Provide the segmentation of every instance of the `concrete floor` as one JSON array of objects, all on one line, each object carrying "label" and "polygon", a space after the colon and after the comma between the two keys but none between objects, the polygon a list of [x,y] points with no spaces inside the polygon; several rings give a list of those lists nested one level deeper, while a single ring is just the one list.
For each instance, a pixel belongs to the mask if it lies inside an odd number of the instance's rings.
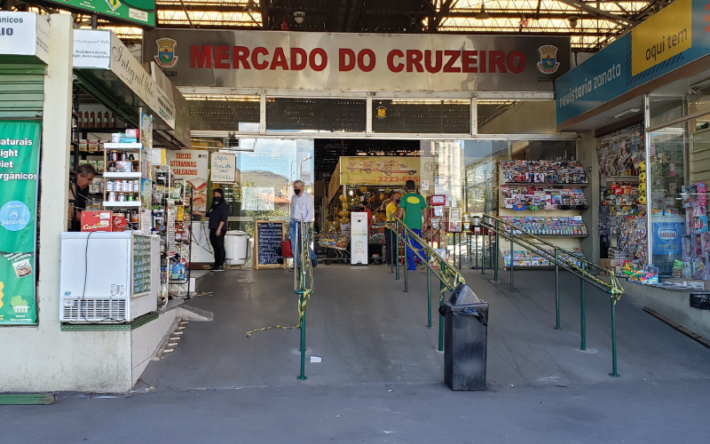
[{"label": "concrete floor", "polygon": [[608,296],[587,286],[588,352],[579,351],[579,280],[562,274],[562,331],[554,330],[554,273],[528,271],[515,273],[518,291],[509,294],[506,273],[501,284],[491,284],[492,272],[465,271],[467,281],[490,305],[488,357],[488,392],[452,392],[443,385],[443,356],[436,352],[438,318],[434,310],[434,330],[426,329],[426,273],[418,272],[410,278],[410,293],[402,293],[403,282],[395,282],[384,265],[359,268],[332,264],[316,269],[316,290],[308,306],[308,354],[323,358],[321,363],[306,363],[307,381],[299,381],[298,330],[272,330],[245,337],[247,330],[274,324],[296,325],[296,297],[291,293],[293,275],[285,271],[232,271],[207,277],[200,288],[213,294],[188,301],[189,305],[215,312],[213,323],[190,323],[175,351],[149,366],[135,392],[106,398],[82,394],[60,394],[56,406],[0,407],[0,422],[13,427],[0,427],[1,443],[149,442],[322,443],[388,442],[405,443],[459,442],[566,443],[633,442],[645,443],[706,442],[708,433],[699,415],[710,409],[710,351],[647,314],[627,299],[617,304],[620,379],[607,376],[611,368]]}]

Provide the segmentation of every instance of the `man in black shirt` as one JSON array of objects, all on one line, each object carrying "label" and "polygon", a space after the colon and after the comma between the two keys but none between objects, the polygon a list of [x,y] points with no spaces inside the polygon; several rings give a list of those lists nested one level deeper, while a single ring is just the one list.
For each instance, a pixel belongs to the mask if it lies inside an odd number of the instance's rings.
[{"label": "man in black shirt", "polygon": [[213,248],[215,261],[213,266],[211,267],[211,271],[219,272],[224,271],[223,265],[225,258],[225,249],[224,245],[227,228],[227,221],[229,213],[229,206],[224,199],[224,192],[221,188],[213,189],[213,196],[212,205],[208,212],[204,213],[200,212],[195,212],[196,214],[209,217],[210,242]]},{"label": "man in black shirt", "polygon": [[81,212],[86,209],[86,203],[88,196],[89,185],[93,180],[96,171],[90,164],[81,164],[77,169],[75,174],[70,179],[70,200],[69,205],[70,227],[69,231],[81,231]]}]

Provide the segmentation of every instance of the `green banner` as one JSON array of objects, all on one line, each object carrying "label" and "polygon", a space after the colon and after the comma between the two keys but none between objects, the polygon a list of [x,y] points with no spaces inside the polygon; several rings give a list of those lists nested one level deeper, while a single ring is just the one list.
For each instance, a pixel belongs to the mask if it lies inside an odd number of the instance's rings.
[{"label": "green banner", "polygon": [[49,3],[58,4],[60,8],[75,11],[96,14],[110,20],[116,20],[133,23],[145,27],[155,27],[155,0],[43,0]]},{"label": "green banner", "polygon": [[39,122],[21,121],[0,121],[0,200],[0,288],[0,325],[24,325],[37,323],[37,315],[35,291],[36,271],[37,205],[39,158],[41,126]]}]

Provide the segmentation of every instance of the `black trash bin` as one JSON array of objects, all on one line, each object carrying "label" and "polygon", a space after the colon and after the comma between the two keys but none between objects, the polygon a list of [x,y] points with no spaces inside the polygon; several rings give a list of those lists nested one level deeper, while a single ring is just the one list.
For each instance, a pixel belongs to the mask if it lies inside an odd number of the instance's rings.
[{"label": "black trash bin", "polygon": [[478,391],[486,389],[487,326],[488,318],[488,303],[479,299],[470,287],[464,284],[459,284],[448,301],[444,303],[441,309],[445,318],[444,342],[445,364],[445,383],[452,391]]}]

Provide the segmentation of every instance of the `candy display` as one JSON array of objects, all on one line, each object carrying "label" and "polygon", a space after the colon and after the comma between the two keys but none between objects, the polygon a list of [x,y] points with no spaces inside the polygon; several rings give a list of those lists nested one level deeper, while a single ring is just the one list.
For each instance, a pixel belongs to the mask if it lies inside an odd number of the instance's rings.
[{"label": "candy display", "polygon": [[611,236],[616,237],[616,246],[608,249],[608,257],[614,259],[640,260],[645,264],[647,256],[647,239],[646,206],[639,203],[639,183],[630,181],[615,181],[607,183],[607,187],[602,189],[602,198],[599,216],[599,228],[600,236]]},{"label": "candy display", "polygon": [[628,278],[628,280],[640,283],[646,285],[653,285],[658,284],[658,269],[650,265],[645,265],[639,268],[632,262],[625,264],[622,273],[622,275]]},{"label": "candy display", "polygon": [[[704,182],[681,187],[681,196],[685,213],[685,230],[683,234],[683,261],[690,269],[690,273],[693,279],[710,280],[710,269],[708,265],[710,258],[710,233],[708,229],[707,202],[707,190]],[[654,260],[656,251],[654,247]]]},{"label": "candy display", "polygon": [[[550,259],[528,251],[522,250],[513,250],[513,263],[514,267],[543,267],[554,266],[554,263],[551,263]],[[574,264],[578,267],[581,267],[583,258],[584,260],[585,258],[580,247],[575,247],[571,255],[566,253],[562,253],[557,257]],[[510,263],[511,257],[510,250],[503,250],[503,256],[505,267],[510,267]],[[546,249],[544,250],[550,257],[554,257],[554,249]]]},{"label": "candy display", "polygon": [[[583,236],[588,235],[587,227],[583,222],[581,216],[564,217],[554,216],[547,217],[521,216],[503,216],[502,219],[508,223],[528,233],[539,235]],[[508,226],[505,231],[509,231]]]},{"label": "candy display", "polygon": [[597,156],[601,174],[604,176],[638,176],[640,170],[639,165],[645,160],[645,149],[644,144],[643,129],[641,124],[637,124],[621,130],[613,132],[597,139]]},{"label": "candy display", "polygon": [[516,160],[514,161],[500,161],[501,169],[505,183],[523,183],[576,184],[587,184],[587,177],[583,167],[578,162],[570,161],[548,161],[544,160],[538,161]]},{"label": "candy display", "polygon": [[504,207],[509,209],[537,211],[542,210],[581,210],[586,209],[588,205],[588,201],[581,188],[557,188],[532,185],[526,186],[514,186],[502,185],[500,188],[503,195],[504,203]]}]

